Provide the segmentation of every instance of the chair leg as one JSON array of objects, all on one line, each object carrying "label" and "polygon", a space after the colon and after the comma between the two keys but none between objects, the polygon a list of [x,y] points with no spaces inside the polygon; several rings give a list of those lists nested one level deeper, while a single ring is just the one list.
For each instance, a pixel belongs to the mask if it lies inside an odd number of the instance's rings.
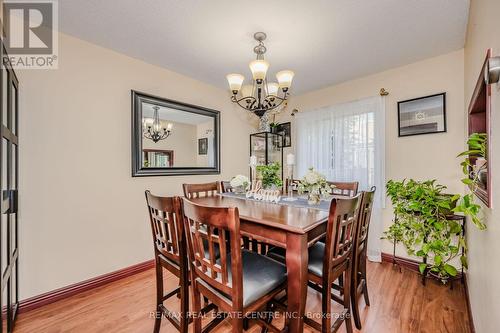
[{"label": "chair leg", "polygon": [[353,283],[351,286],[351,296],[350,294],[351,302],[352,314],[353,316],[355,325],[357,329],[361,330],[362,327],[360,317],[359,310],[358,297],[356,287]]},{"label": "chair leg", "polygon": [[[266,316],[265,320],[267,324],[271,324],[273,319],[273,307],[272,303],[268,303],[266,306]],[[264,326],[263,326],[261,330],[261,333],[268,333],[268,328]]]},{"label": "chair leg", "polygon": [[243,321],[243,328],[245,331],[248,330],[249,326],[249,320],[248,318],[244,318]]},{"label": "chair leg", "polygon": [[231,332],[234,333],[242,333],[243,331],[243,318],[236,317],[232,317],[230,321],[231,322],[232,330]]},{"label": "chair leg", "polygon": [[201,302],[201,295],[199,291],[197,290],[196,281],[192,281],[192,296],[193,316],[193,321],[194,333],[201,333],[202,331],[202,323]]},{"label": "chair leg", "polygon": [[322,333],[330,333],[331,325],[331,312],[332,314],[331,308],[330,289],[331,283],[326,283],[328,284],[324,284],[322,291],[322,326],[321,324]]},{"label": "chair leg", "polygon": [[361,267],[360,267],[363,284],[363,295],[365,300],[365,304],[368,306],[370,306],[369,296],[368,291],[367,285],[366,268],[366,256],[365,254],[361,263]]},{"label": "chair leg", "polygon": [[346,325],[346,329],[347,333],[352,333],[353,331],[351,319],[350,302],[351,304],[351,289],[350,285],[351,281],[351,268],[349,264],[349,266],[345,272],[345,277],[343,289],[344,295],[343,294],[344,300],[344,306],[346,313],[346,315],[344,319]]},{"label": "chair leg", "polygon": [[157,258],[155,267],[156,271],[156,300],[157,298],[156,304],[155,323],[153,332],[158,333],[160,330],[161,324],[161,320],[163,316],[163,313],[160,307],[162,303],[163,295],[163,270]]},{"label": "chair leg", "polygon": [[341,277],[340,275],[338,279],[339,283],[339,287],[341,288],[340,293],[341,296],[343,294],[344,282],[344,278],[342,274]]},{"label": "chair leg", "polygon": [[187,333],[189,324],[189,283],[188,276],[187,272],[181,272],[180,283],[180,333]]}]

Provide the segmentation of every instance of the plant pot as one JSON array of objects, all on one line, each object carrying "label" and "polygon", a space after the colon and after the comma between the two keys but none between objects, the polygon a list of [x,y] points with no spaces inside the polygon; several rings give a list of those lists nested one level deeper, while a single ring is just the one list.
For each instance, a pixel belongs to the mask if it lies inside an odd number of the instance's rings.
[{"label": "plant pot", "polygon": [[320,194],[313,193],[309,193],[307,198],[309,206],[310,205],[317,205],[320,203],[321,197],[320,199]]}]

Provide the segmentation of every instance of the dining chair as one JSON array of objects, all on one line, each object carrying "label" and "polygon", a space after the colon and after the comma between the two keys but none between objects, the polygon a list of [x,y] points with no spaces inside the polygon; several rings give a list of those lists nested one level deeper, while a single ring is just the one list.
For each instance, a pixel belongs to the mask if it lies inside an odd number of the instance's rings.
[{"label": "dining chair", "polygon": [[333,190],[333,194],[338,195],[352,196],[356,196],[358,192],[359,182],[355,181],[356,182],[340,182],[328,181],[328,184],[336,187]]},{"label": "dining chair", "polygon": [[[356,196],[358,192],[359,184],[359,182],[338,182],[328,181],[328,184],[336,187],[333,190],[333,194],[338,195],[352,196]],[[286,188],[287,190],[289,185],[290,186],[296,185],[301,182],[300,181],[299,179],[293,179],[291,180],[287,179],[286,182]],[[296,187],[295,186],[294,191],[296,191]]]},{"label": "dining chair", "polygon": [[184,196],[189,199],[194,198],[204,197],[215,196],[215,194],[219,192],[219,186],[218,182],[210,182],[212,183],[194,184],[183,184],[183,188]]},{"label": "dining chair", "polygon": [[356,329],[362,329],[359,311],[358,300],[362,293],[365,299],[365,303],[368,307],[370,304],[367,286],[366,264],[367,256],[367,249],[368,235],[372,209],[376,189],[374,185],[369,191],[362,192],[361,202],[360,205],[357,230],[355,240],[355,245],[353,249],[352,281],[351,288],[352,311]]},{"label": "dining chair", "polygon": [[[267,257],[241,248],[240,223],[238,208],[207,207],[196,204],[183,197],[184,225],[188,247],[192,288],[192,297],[194,332],[198,333],[202,331],[201,322],[200,307],[201,295],[205,296],[221,310],[229,314],[232,332],[243,332],[243,319],[250,314],[268,306],[278,294],[286,289],[286,267],[279,263]],[[264,328],[277,332],[277,328],[261,318],[257,318],[257,322]],[[216,257],[214,251],[215,244],[220,247],[220,258]],[[203,256],[208,246],[209,258]],[[229,243],[226,238],[229,237]]]},{"label": "dining chair", "polygon": [[[269,247],[270,246],[266,243],[261,241],[259,241],[247,235],[242,235],[242,244],[243,248],[261,254],[266,254]],[[233,192],[233,189],[229,181],[220,181],[219,184],[219,191],[220,193],[224,193]]]},{"label": "dining chair", "polygon": [[[181,211],[181,202],[179,197],[158,197],[147,191],[145,193],[149,214],[154,246],[156,277],[156,312],[154,328],[155,333],[159,332],[162,317],[166,317],[181,333],[187,332],[189,321],[188,317],[189,305],[188,287],[189,285],[187,252],[184,234],[182,231],[183,225],[183,215]],[[179,279],[179,286],[165,294],[163,283],[163,268],[167,269]],[[164,306],[164,302],[175,295],[180,295],[180,311],[178,316]]]},{"label": "dining chair", "polygon": [[220,181],[219,184],[219,189],[218,189],[220,193],[234,192],[233,191],[233,189],[230,183],[230,181]]},{"label": "dining chair", "polygon": [[[351,310],[351,282],[353,249],[357,227],[360,199],[360,195],[351,198],[333,199],[331,203],[326,233],[326,243],[318,242],[309,248],[308,279],[308,286],[322,293],[322,320],[321,324],[310,318],[305,318],[304,322],[315,329],[324,332],[336,332],[344,321],[348,333],[352,333]],[[333,283],[342,276],[344,281],[342,293],[338,296],[332,292]],[[333,317],[331,299],[343,307],[342,312],[337,314],[336,319],[332,322]]]}]

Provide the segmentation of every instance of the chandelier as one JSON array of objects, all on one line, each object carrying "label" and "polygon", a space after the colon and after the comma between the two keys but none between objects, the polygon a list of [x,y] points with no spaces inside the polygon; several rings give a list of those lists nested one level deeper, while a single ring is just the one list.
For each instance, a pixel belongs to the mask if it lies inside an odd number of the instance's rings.
[{"label": "chandelier", "polygon": [[149,118],[149,119],[145,118],[143,122],[143,136],[148,139],[152,140],[155,144],[156,143],[161,140],[165,139],[172,134],[173,123],[168,123],[164,127],[159,117],[159,112],[160,106],[153,106],[154,113],[153,115],[153,119]]},{"label": "chandelier", "polygon": [[269,67],[269,63],[264,60],[264,55],[267,50],[263,42],[267,37],[265,33],[261,32],[256,32],[253,37],[258,41],[258,45],[253,48],[256,55],[256,60],[250,62],[249,66],[253,77],[252,85],[243,85],[244,76],[240,74],[230,74],[226,76],[232,94],[231,101],[238,104],[241,107],[255,114],[261,118],[269,111],[277,108],[285,102],[289,95],[289,89],[291,85],[294,74],[292,70],[284,70],[277,73],[276,76],[278,82],[269,82],[266,76]]}]

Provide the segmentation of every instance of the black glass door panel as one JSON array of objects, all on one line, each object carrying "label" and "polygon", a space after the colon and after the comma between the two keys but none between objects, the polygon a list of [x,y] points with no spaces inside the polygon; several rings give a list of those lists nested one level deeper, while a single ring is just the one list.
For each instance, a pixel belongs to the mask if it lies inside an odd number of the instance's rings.
[{"label": "black glass door panel", "polygon": [[[0,227],[0,256],[1,278],[1,295],[0,299],[1,317],[0,333],[13,332],[14,324],[17,313],[18,303],[18,209],[18,160],[19,153],[18,140],[18,80],[12,68],[8,65],[3,64],[0,73],[0,105],[1,109],[0,116],[1,139],[0,150],[0,188],[1,192]],[[1,50],[3,59],[5,51],[2,44]]]}]

